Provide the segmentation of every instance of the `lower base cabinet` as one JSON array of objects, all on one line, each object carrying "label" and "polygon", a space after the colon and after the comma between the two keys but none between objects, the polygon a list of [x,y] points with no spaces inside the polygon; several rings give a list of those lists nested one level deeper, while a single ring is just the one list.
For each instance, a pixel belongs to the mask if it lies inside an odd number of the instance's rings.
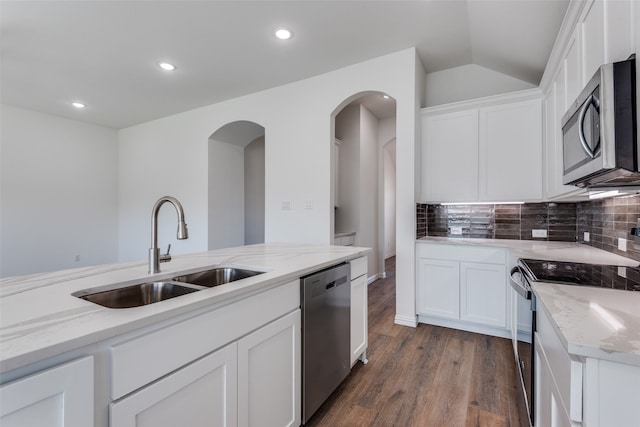
[{"label": "lower base cabinet", "polygon": [[0,424],[4,427],[36,427],[40,426],[81,427],[94,425],[94,370],[93,357],[85,357],[29,376],[4,385],[0,389]]},{"label": "lower base cabinet", "polygon": [[112,427],[163,427],[186,426],[194,427],[217,426],[231,427],[237,425],[237,344],[233,343],[198,360],[174,373],[111,405],[110,410],[110,423]]},{"label": "lower base cabinet", "polygon": [[449,245],[417,243],[417,313],[420,322],[510,338],[509,326],[507,322],[508,304],[507,292],[506,255],[505,250],[501,248],[473,247],[458,245]]},{"label": "lower base cabinet", "polygon": [[300,426],[300,352],[301,324],[300,309],[270,323],[221,349],[207,355],[110,405],[110,427],[171,427],[180,426],[199,427],[220,426],[227,427],[244,426],[279,427]]},{"label": "lower base cabinet", "polygon": [[301,314],[298,310],[252,333],[238,341],[238,425],[242,427],[252,426],[259,427],[270,427],[299,426],[301,422],[301,384],[299,374],[301,370]]},{"label": "lower base cabinet", "polygon": [[351,352],[350,361],[353,367],[359,358],[363,363],[367,364],[366,351],[368,344],[368,293],[367,270],[367,257],[362,257],[350,262],[351,266],[351,288],[350,335],[350,350]]}]

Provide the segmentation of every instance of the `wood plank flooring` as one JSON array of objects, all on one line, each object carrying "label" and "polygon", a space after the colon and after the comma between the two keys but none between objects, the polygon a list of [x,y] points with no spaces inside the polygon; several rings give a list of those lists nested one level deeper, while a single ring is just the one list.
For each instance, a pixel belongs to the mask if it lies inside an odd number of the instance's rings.
[{"label": "wood plank flooring", "polygon": [[387,260],[387,278],[369,285],[369,333],[368,364],[357,363],[350,374],[306,425],[310,427],[364,426],[475,427],[515,427],[528,426],[522,392],[516,376],[516,369],[510,340],[422,324],[415,328],[395,325],[395,259]]}]

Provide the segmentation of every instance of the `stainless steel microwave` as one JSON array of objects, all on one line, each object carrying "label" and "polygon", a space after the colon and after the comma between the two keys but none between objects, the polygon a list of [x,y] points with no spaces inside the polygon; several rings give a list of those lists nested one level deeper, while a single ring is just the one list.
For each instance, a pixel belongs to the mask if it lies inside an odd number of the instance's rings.
[{"label": "stainless steel microwave", "polygon": [[563,148],[563,183],[584,187],[616,187],[640,185],[640,174],[637,169],[640,162],[637,143],[635,56],[630,59],[601,66],[562,118]]}]

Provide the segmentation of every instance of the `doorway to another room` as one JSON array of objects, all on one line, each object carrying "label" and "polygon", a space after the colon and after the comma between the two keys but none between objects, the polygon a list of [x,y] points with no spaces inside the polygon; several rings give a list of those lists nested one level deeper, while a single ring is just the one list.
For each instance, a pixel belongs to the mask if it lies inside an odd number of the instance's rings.
[{"label": "doorway to another room", "polygon": [[338,245],[351,245],[369,247],[373,249],[373,253],[368,256],[368,281],[385,276],[385,259],[395,255],[395,199],[396,189],[395,176],[396,100],[382,92],[365,92],[353,96],[344,101],[333,113],[334,135],[332,159],[333,199],[333,232],[332,241]]}]

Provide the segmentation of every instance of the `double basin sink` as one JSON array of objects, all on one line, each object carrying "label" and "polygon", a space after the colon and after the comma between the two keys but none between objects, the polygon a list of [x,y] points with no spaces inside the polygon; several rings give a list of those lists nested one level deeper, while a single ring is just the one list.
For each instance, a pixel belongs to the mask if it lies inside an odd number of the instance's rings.
[{"label": "double basin sink", "polygon": [[265,272],[229,267],[217,267],[212,269],[175,277],[170,280],[147,282],[113,289],[101,290],[92,289],[75,292],[72,295],[109,308],[129,308],[142,306],[169,299],[201,290],[229,283],[264,273]]}]

